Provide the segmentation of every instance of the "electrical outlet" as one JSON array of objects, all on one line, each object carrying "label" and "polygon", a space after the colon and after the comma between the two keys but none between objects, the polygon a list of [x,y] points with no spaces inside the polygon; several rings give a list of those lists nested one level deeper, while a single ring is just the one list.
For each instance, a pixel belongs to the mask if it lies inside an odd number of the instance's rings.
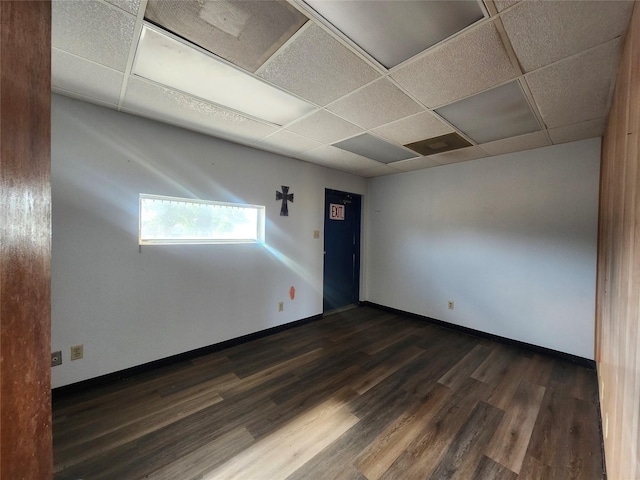
[{"label": "electrical outlet", "polygon": [[313,237],[314,239],[318,239],[320,237],[320,233],[319,230],[314,230],[313,233]]},{"label": "electrical outlet", "polygon": [[62,364],[62,358],[61,351],[55,351],[57,352],[52,352],[51,357],[51,365],[52,367],[57,366]]},{"label": "electrical outlet", "polygon": [[77,346],[72,346],[70,350],[70,357],[71,361],[77,360],[83,358],[83,345],[75,345]]},{"label": "electrical outlet", "polygon": [[281,312],[284,310],[284,302],[279,302],[278,305],[278,311]]},{"label": "electrical outlet", "polygon": [[454,308],[454,302],[452,301],[448,301],[448,309],[453,310]]}]

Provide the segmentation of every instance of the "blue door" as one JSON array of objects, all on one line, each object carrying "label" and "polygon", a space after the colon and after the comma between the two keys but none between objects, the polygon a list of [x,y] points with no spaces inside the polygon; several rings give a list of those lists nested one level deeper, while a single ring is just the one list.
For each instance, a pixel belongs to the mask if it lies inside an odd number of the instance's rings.
[{"label": "blue door", "polygon": [[323,311],[328,312],[346,306],[359,303],[360,249],[361,207],[361,195],[326,189],[325,194],[324,251],[324,280]]}]

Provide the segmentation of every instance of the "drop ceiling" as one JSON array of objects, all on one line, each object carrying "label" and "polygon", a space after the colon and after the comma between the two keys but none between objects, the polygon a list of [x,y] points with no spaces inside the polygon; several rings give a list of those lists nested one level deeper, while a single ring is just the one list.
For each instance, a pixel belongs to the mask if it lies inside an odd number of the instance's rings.
[{"label": "drop ceiling", "polygon": [[[307,0],[54,0],[52,7],[52,89],[55,93],[366,177],[398,173],[601,136],[609,110],[621,50],[634,1],[499,1]],[[206,94],[207,79],[195,73],[179,78],[186,69],[176,61],[184,56],[196,58],[195,72],[229,71],[239,79],[231,83],[246,87],[229,89],[227,95]],[[174,48],[167,57],[146,48],[141,40],[144,31],[158,32],[164,36],[157,49],[170,48],[179,41],[188,47],[186,53]],[[288,98],[296,107],[290,112],[278,111],[278,98]],[[262,113],[249,98],[258,93],[268,107]]]}]

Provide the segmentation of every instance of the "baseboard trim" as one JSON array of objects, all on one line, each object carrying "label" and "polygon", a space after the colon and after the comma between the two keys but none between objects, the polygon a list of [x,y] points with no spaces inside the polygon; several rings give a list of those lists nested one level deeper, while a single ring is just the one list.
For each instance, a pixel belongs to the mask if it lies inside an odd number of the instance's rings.
[{"label": "baseboard trim", "polygon": [[168,357],[93,378],[52,389],[52,401],[54,402],[69,395],[124,381],[141,374],[162,367],[187,361],[222,350],[304,325],[322,319],[322,313],[313,316],[256,332]]},{"label": "baseboard trim", "polygon": [[370,307],[418,319],[446,328],[474,336],[493,340],[502,343],[517,346],[532,351],[568,361],[591,369],[595,369],[596,365],[595,361],[582,357],[540,346],[496,335],[466,327],[457,325],[429,317],[405,311],[368,301],[364,301],[360,304]]}]

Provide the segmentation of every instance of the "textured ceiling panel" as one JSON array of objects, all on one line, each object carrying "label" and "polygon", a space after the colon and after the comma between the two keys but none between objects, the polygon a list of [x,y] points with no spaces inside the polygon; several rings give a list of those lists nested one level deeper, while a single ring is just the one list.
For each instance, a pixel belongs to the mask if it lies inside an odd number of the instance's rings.
[{"label": "textured ceiling panel", "polygon": [[164,122],[243,143],[253,142],[275,132],[277,128],[242,116],[238,114],[189,96],[130,76],[123,106],[123,110],[132,112]]},{"label": "textured ceiling panel", "polygon": [[364,134],[344,140],[334,144],[334,146],[386,164],[392,162],[406,159],[416,157],[416,154],[365,132]]},{"label": "textured ceiling panel", "polygon": [[123,72],[125,70],[134,31],[135,17],[119,9],[97,1],[76,2],[54,1],[52,5],[52,45],[57,48]]},{"label": "textured ceiling panel", "polygon": [[137,15],[140,4],[140,0],[106,0],[107,2],[120,8],[134,15]]},{"label": "textured ceiling panel", "polygon": [[404,145],[426,138],[430,138],[452,132],[454,130],[448,125],[429,112],[424,112],[413,116],[399,120],[377,128],[372,130],[377,134],[399,144]]},{"label": "textured ceiling panel", "polygon": [[142,29],[132,73],[165,86],[259,119],[280,125],[284,125],[317,109],[312,104],[271,85],[237,68],[202,50],[193,47],[156,26],[145,24]]},{"label": "textured ceiling panel", "polygon": [[358,171],[358,175],[367,178],[388,175],[396,174],[402,171],[390,166],[381,164],[381,165],[361,170]]},{"label": "textured ceiling panel", "polygon": [[306,22],[307,18],[292,6],[283,1],[271,0],[245,1],[217,0],[213,1],[191,0],[149,0],[144,17],[154,23],[251,72],[255,71]]},{"label": "textured ceiling panel", "polygon": [[477,143],[484,143],[537,131],[540,127],[517,80],[475,95],[438,109],[437,113]]},{"label": "textured ceiling panel", "polygon": [[300,154],[299,158],[323,165],[328,167],[351,172],[357,172],[377,167],[384,165],[375,161],[332,146],[323,146],[316,149]]},{"label": "textured ceiling panel", "polygon": [[52,49],[52,87],[58,88],[69,91],[113,105],[118,104],[124,74],[98,64],[93,63],[60,50]]},{"label": "textured ceiling panel", "polygon": [[510,138],[495,141],[479,145],[482,149],[484,151],[490,155],[498,155],[521,151],[547,146],[551,144],[547,136],[544,132],[541,131]]},{"label": "textured ceiling panel", "polygon": [[483,18],[483,13],[478,3],[473,1],[428,2],[420,1],[405,2],[304,0],[310,6],[367,53],[387,68],[391,68],[462,30],[477,21]]},{"label": "textured ceiling panel", "polygon": [[418,158],[405,160],[388,164],[392,167],[402,171],[412,171],[441,165],[430,157],[420,157]]},{"label": "textured ceiling panel", "polygon": [[609,108],[611,82],[614,79],[620,53],[620,40],[616,39],[577,56],[569,58],[528,74],[526,79],[546,125],[550,128],[577,123],[606,116]]},{"label": "textured ceiling panel", "polygon": [[502,20],[513,47],[524,70],[529,72],[602,43],[623,34],[628,24],[633,2],[605,1],[523,1],[516,7],[502,15]]},{"label": "textured ceiling panel", "polygon": [[600,118],[573,125],[569,125],[561,127],[550,129],[549,133],[554,144],[564,143],[602,136],[605,129],[606,118]]},{"label": "textured ceiling panel", "polygon": [[365,128],[370,129],[419,112],[424,109],[385,78],[381,79],[330,105],[328,109],[350,121]]},{"label": "textured ceiling panel", "polygon": [[286,129],[322,143],[331,143],[363,132],[363,129],[324,110],[320,110],[288,126]]},{"label": "textured ceiling panel", "polygon": [[430,156],[429,158],[442,165],[467,161],[489,156],[477,146],[473,146],[467,148],[451,151]]},{"label": "textured ceiling panel", "polygon": [[431,108],[446,104],[504,82],[518,75],[514,69],[505,50],[499,35],[493,23],[488,22],[458,37],[393,73],[392,77],[418,99]]},{"label": "textured ceiling panel", "polygon": [[323,106],[379,77],[379,74],[359,57],[319,27],[315,25],[311,25],[275,55],[258,74],[267,80],[304,98]]},{"label": "textured ceiling panel", "polygon": [[284,153],[295,154],[320,147],[320,143],[307,138],[285,130],[281,130],[261,140],[256,146],[264,146]]}]

